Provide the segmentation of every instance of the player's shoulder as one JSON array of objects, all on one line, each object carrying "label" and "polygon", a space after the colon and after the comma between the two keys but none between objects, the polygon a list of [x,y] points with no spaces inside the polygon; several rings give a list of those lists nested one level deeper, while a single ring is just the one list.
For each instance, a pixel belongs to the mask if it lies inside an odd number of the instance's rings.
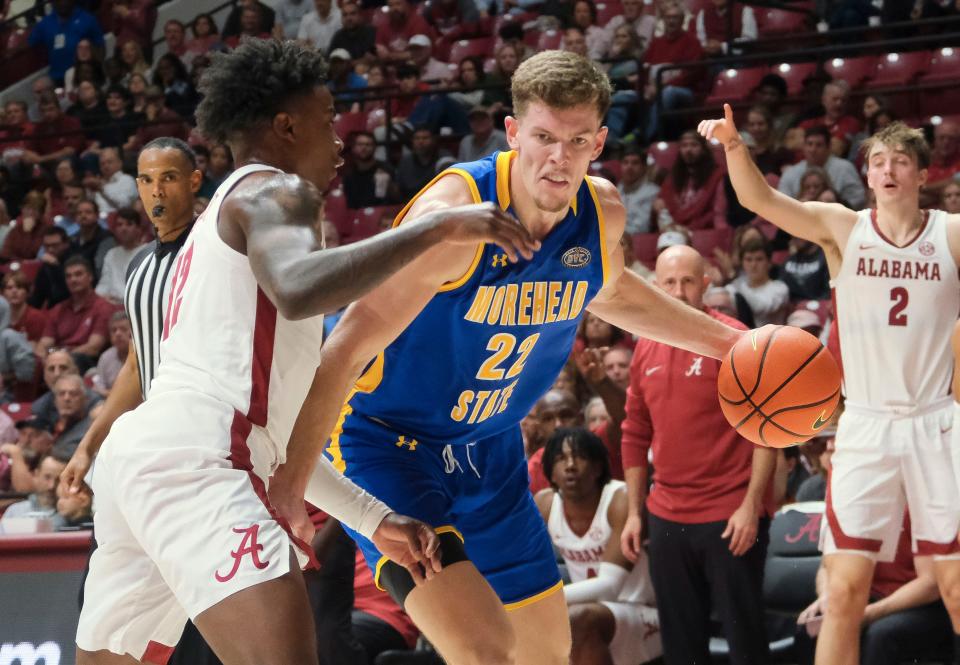
[{"label": "player's shoulder", "polygon": [[321,202],[321,196],[317,187],[310,181],[296,174],[274,171],[263,171],[253,173],[245,177],[225,196],[221,206],[221,211],[228,216],[238,213],[245,217],[250,217],[260,211],[267,210],[276,211],[277,208],[292,215],[306,215],[315,218]]},{"label": "player's shoulder", "polygon": [[618,189],[613,183],[602,177],[587,175],[587,179],[592,185],[596,193],[597,201],[601,210],[599,211],[604,217],[607,227],[608,235],[614,235],[618,243],[626,223],[626,210]]},{"label": "player's shoulder", "polygon": [[551,488],[546,488],[541,490],[534,495],[534,501],[545,521],[549,516],[550,510],[551,510],[555,494],[554,490]]}]

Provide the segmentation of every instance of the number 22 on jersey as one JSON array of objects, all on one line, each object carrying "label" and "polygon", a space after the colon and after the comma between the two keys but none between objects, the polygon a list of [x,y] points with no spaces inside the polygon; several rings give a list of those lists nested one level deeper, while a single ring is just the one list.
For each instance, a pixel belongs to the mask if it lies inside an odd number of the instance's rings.
[{"label": "number 22 on jersey", "polygon": [[[517,345],[517,337],[509,333],[496,333],[487,341],[486,350],[493,352],[481,365],[475,377],[482,381],[497,381],[515,379],[522,373],[528,358],[540,337],[540,333],[535,333],[527,337]],[[505,387],[492,390],[463,390],[450,414],[453,420],[461,422],[469,416],[469,424],[479,423],[505,410],[518,380],[514,380]],[[515,351],[516,359],[506,368],[505,363],[513,356]]]}]

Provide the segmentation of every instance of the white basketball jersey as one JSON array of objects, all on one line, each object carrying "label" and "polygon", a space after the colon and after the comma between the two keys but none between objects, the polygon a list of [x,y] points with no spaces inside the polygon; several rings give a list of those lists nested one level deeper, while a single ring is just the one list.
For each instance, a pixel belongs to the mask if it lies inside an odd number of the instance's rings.
[{"label": "white basketball jersey", "polygon": [[[559,492],[555,492],[548,519],[547,527],[552,541],[563,557],[572,582],[577,582],[597,575],[604,551],[612,535],[612,529],[608,519],[608,508],[616,492],[621,488],[626,488],[625,482],[611,479],[603,488],[599,505],[589,528],[583,536],[578,536],[571,530],[564,514],[562,497]],[[651,606],[655,605],[652,584],[649,577],[649,568],[645,553],[641,552],[641,556],[630,572],[627,580],[617,600],[621,602],[639,603]]]},{"label": "white basketball jersey", "polygon": [[225,403],[236,411],[241,427],[250,428],[257,441],[265,439],[276,450],[277,464],[285,461],[285,448],[296,418],[310,386],[318,363],[323,329],[322,315],[299,321],[286,321],[259,287],[246,256],[227,246],[218,233],[218,214],[224,199],[240,180],[254,172],[278,170],[253,163],[236,170],[220,185],[178,256],[172,280],[161,345],[162,360],[152,386],[152,395],[172,391],[201,392]]},{"label": "white basketball jersey", "polygon": [[938,210],[927,211],[920,233],[906,246],[898,247],[885,237],[877,225],[875,209],[858,212],[858,218],[844,250],[840,274],[833,280],[844,381],[844,393],[849,403],[880,410],[922,408],[950,394],[953,363],[951,337],[960,309],[960,278],[948,245],[946,213]]}]

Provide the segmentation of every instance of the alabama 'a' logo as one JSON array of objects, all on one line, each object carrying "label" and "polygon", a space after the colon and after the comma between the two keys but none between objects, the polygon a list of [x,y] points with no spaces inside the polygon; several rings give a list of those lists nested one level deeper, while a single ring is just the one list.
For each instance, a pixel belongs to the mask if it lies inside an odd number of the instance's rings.
[{"label": "alabama 'a' logo", "polygon": [[215,579],[219,582],[226,582],[232,579],[236,574],[242,562],[244,556],[250,555],[253,565],[259,569],[263,569],[267,567],[269,562],[261,561],[259,554],[263,549],[263,546],[257,542],[259,528],[260,524],[254,524],[247,528],[232,528],[233,532],[244,535],[237,550],[229,552],[233,562],[232,568],[227,574],[222,574],[218,571],[215,571]]}]

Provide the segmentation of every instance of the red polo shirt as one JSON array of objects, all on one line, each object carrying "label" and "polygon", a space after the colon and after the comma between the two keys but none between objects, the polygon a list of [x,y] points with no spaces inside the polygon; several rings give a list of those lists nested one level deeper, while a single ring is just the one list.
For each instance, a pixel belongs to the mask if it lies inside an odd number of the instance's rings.
[{"label": "red polo shirt", "polygon": [[51,308],[44,331],[43,336],[52,338],[56,346],[72,348],[85,344],[93,334],[101,334],[105,339],[109,339],[109,319],[116,308],[107,301],[92,291],[78,306],[72,297]]},{"label": "red polo shirt", "polygon": [[[751,474],[753,445],[732,429],[721,412],[717,395],[717,379],[720,361],[642,338],[638,343],[632,360],[626,406],[627,417],[623,424],[622,453],[624,468],[647,467],[648,450],[653,450],[654,483],[647,500],[648,511],[663,519],[683,523],[703,523],[727,520],[743,501]],[[741,330],[746,329],[741,323],[709,308],[706,313],[715,319]],[[772,514],[772,486],[767,493],[767,510]]]},{"label": "red polo shirt", "polygon": [[932,184],[953,178],[956,173],[960,172],[960,154],[953,159],[946,162],[934,159],[932,160],[928,170],[927,182]]},{"label": "red polo shirt", "polygon": [[[647,65],[678,64],[698,61],[703,59],[703,50],[696,35],[687,31],[682,31],[672,38],[665,35],[652,39],[643,59]],[[663,84],[690,88],[697,84],[703,76],[703,70],[699,68],[694,69],[674,70],[666,72],[663,77]],[[650,83],[654,82],[655,78],[651,74]]]}]

